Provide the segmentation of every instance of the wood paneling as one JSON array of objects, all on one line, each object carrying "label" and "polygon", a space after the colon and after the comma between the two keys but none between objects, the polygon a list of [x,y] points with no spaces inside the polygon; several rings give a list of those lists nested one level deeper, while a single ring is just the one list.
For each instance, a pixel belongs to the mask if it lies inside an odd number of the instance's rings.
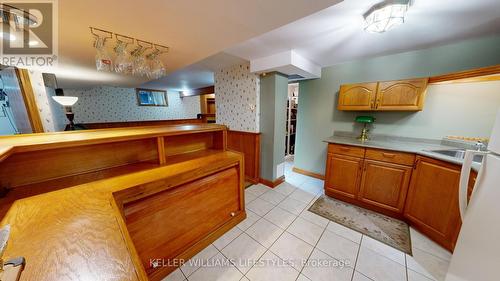
[{"label": "wood paneling", "polygon": [[157,144],[154,139],[141,140],[90,145],[46,150],[31,152],[17,153],[9,157],[0,164],[0,185],[8,188],[12,188],[58,178],[77,175],[135,163],[148,161],[158,163],[158,159]]},{"label": "wood paneling", "polygon": [[156,120],[136,121],[116,122],[94,123],[85,123],[77,124],[82,126],[87,129],[96,129],[113,128],[130,127],[151,126],[172,125],[185,124],[189,124],[204,123],[202,119],[196,119],[183,119],[161,120]]},{"label": "wood paneling", "polygon": [[329,144],[328,147],[328,153],[338,154],[355,157],[362,158],[365,156],[365,148],[353,146],[336,144]]},{"label": "wood paneling", "polygon": [[325,181],[325,189],[328,189],[330,192],[339,194],[351,198],[356,198],[358,193],[361,176],[363,159],[354,157],[334,154],[328,154],[327,159]]},{"label": "wood paneling", "polygon": [[236,168],[232,168],[178,187],[173,188],[133,202],[127,203],[123,206],[125,219],[128,231],[146,269],[149,275],[155,271],[150,262],[151,259],[162,259],[166,262],[173,264],[173,260],[208,234],[221,226],[238,213],[243,211],[239,201],[240,191],[238,172]]},{"label": "wood paneling", "polygon": [[376,160],[409,166],[413,166],[415,159],[415,155],[410,153],[406,153],[394,151],[369,148],[368,148],[366,150],[365,158],[369,159]]},{"label": "wood paneling", "polygon": [[429,83],[438,83],[447,82],[464,79],[468,79],[478,77],[490,75],[499,74],[500,72],[500,65],[495,65],[493,66],[485,67],[456,72],[435,76],[429,78]]},{"label": "wood paneling", "polygon": [[170,156],[185,153],[192,152],[214,148],[214,136],[212,132],[207,133],[200,133],[183,135],[171,136],[164,137],[165,154],[167,157]]},{"label": "wood paneling", "polygon": [[364,163],[363,173],[359,195],[359,200],[397,213],[402,213],[403,211],[407,192],[412,170],[412,167],[371,160],[365,160]]},{"label": "wood paneling", "polygon": [[423,78],[420,79],[392,81],[380,82],[377,89],[375,109],[379,111],[418,111],[423,109],[428,78]]},{"label": "wood paneling", "polygon": [[368,83],[352,84],[341,85],[339,93],[338,104],[338,110],[372,110],[374,107],[374,103],[377,90],[377,82]]},{"label": "wood paneling", "polygon": [[417,156],[417,164],[412,176],[404,213],[406,218],[411,221],[413,225],[431,238],[450,251],[454,248],[460,226],[460,219],[458,203],[458,187],[461,169],[459,165],[454,165],[441,161],[425,157]]},{"label": "wood paneling", "polygon": [[260,133],[244,132],[240,131],[228,130],[227,135],[228,149],[234,150],[240,152],[244,154],[245,166],[245,176],[247,180],[254,183],[258,183],[260,178]]}]

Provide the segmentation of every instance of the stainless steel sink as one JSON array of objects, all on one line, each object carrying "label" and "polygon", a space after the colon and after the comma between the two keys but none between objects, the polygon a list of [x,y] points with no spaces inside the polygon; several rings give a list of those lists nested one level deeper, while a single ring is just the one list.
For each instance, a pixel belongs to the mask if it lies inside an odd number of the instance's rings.
[{"label": "stainless steel sink", "polygon": [[[450,149],[448,150],[431,150],[431,152],[448,156],[453,157],[459,159],[464,159],[465,155],[465,149]],[[473,158],[473,162],[481,163],[483,159],[483,155],[475,155]]]}]

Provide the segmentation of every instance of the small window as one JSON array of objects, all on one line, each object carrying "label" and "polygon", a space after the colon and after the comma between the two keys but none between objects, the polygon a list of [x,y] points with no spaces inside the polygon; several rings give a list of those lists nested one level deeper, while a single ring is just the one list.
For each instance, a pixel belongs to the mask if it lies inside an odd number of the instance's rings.
[{"label": "small window", "polygon": [[167,94],[166,91],[162,90],[158,90],[144,89],[137,88],[136,91],[138,103],[139,106],[168,106]]}]

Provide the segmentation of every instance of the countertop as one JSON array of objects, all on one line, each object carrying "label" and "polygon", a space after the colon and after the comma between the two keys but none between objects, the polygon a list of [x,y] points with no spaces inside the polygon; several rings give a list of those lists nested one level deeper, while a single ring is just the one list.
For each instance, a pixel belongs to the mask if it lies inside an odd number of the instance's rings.
[{"label": "countertop", "polygon": [[0,136],[0,160],[6,158],[10,153],[34,151],[42,149],[66,147],[98,143],[114,142],[119,140],[123,141],[163,136],[186,134],[204,132],[225,130],[227,126],[214,124],[183,124],[181,125],[171,125],[135,127],[75,131],[60,132],[37,134],[24,134],[9,136]]},{"label": "countertop", "polygon": [[[411,153],[449,162],[455,164],[462,165],[464,160],[432,152],[434,150],[455,149],[459,149],[460,147],[441,144],[443,143],[438,140],[416,139],[400,137],[388,137],[388,136],[376,138],[363,142],[352,136],[340,135],[335,135],[323,141],[329,143],[341,144],[361,147],[381,149],[404,152]],[[473,163],[472,170],[479,171],[481,164],[477,163]]]}]

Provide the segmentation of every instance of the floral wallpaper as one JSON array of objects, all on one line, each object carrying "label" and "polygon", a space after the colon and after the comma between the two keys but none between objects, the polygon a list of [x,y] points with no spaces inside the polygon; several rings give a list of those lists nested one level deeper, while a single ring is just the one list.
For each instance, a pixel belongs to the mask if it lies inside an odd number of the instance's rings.
[{"label": "floral wallpaper", "polygon": [[66,119],[63,107],[53,100],[52,97],[55,93],[54,89],[49,88],[45,86],[43,79],[42,73],[34,70],[29,70],[29,75],[35,98],[35,99],[39,112],[44,130],[44,132],[50,132],[63,131],[65,127],[66,123]]},{"label": "floral wallpaper", "polygon": [[216,119],[217,123],[226,125],[232,130],[255,132],[259,132],[259,108],[260,86],[260,80],[258,75],[250,73],[249,68],[249,64],[242,64],[216,71],[214,75],[215,83]]},{"label": "floral wallpaper", "polygon": [[137,101],[135,88],[125,88],[102,86],[89,89],[79,90],[65,89],[65,95],[79,97],[78,102],[72,107],[75,114],[75,123],[89,123],[112,122],[135,121],[195,118],[200,111],[200,100],[198,96],[180,98],[178,92],[167,92],[168,98],[168,107],[138,106]]}]

